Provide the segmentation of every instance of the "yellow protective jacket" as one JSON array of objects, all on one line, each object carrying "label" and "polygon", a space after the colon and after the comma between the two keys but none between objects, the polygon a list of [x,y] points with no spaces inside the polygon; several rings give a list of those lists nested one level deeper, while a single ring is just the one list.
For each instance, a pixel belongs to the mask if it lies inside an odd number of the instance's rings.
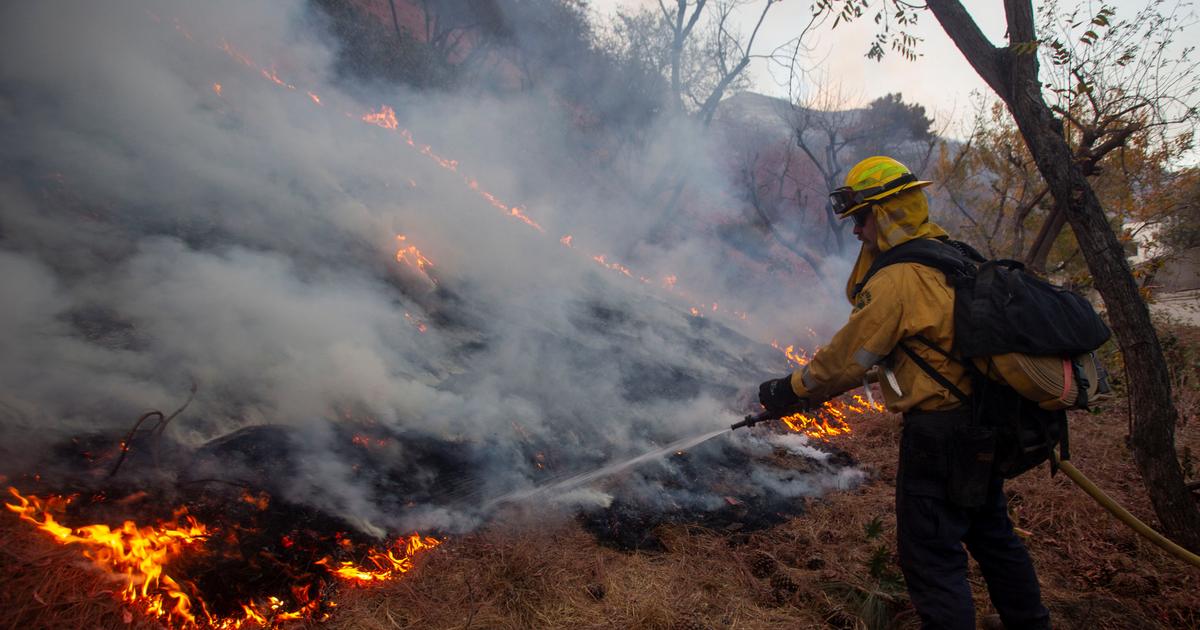
[{"label": "yellow protective jacket", "polygon": [[[879,382],[888,409],[894,412],[948,410],[962,405],[957,398],[931,378],[897,346],[902,342],[967,395],[971,393],[970,380],[962,366],[912,338],[919,334],[944,349],[950,350],[953,337],[954,289],[948,285],[941,270],[916,263],[897,263],[884,267],[873,276],[856,296],[852,288],[862,280],[875,257],[874,253],[863,248],[847,282],[847,296],[854,306],[849,319],[828,344],[815,353],[810,363],[794,373],[791,378],[792,387],[801,398],[824,400],[861,385],[868,369],[877,364],[891,372],[899,391],[891,383],[892,379],[881,374]],[[928,205],[923,191],[913,190],[886,199],[874,209],[878,230],[877,244],[881,252],[916,238],[934,238],[946,235],[945,230],[928,221]]]}]

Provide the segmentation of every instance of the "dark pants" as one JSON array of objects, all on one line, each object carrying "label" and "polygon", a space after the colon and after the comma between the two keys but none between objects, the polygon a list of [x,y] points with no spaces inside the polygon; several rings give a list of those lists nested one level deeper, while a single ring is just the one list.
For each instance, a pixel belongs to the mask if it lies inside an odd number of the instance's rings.
[{"label": "dark pants", "polygon": [[980,566],[992,601],[1007,629],[1049,629],[1049,613],[1041,602],[1039,585],[1030,557],[1008,518],[1002,478],[991,474],[986,482],[981,506],[964,508],[948,498],[947,486],[952,470],[956,428],[969,419],[955,413],[907,413],[901,441],[900,467],[897,482],[896,504],[899,559],[911,599],[925,628],[975,630],[975,609],[967,577],[967,549]]}]

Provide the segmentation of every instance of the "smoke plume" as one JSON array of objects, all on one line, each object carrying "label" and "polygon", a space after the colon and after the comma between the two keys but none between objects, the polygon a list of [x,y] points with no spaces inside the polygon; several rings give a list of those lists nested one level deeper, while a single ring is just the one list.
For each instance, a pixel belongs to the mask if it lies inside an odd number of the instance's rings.
[{"label": "smoke plume", "polygon": [[[287,476],[274,481],[290,500],[329,508],[369,532],[389,527],[470,528],[478,515],[434,502],[399,513],[347,458],[348,426],[369,426],[387,435],[453,445],[474,482],[460,496],[498,496],[539,482],[539,453],[567,472],[731,423],[745,410],[751,385],[786,368],[783,358],[761,344],[776,330],[789,334],[843,309],[753,283],[705,231],[729,210],[701,203],[678,217],[672,239],[654,241],[656,173],[685,173],[689,199],[723,199],[724,179],[710,135],[679,121],[650,126],[641,147],[600,173],[581,155],[571,111],[539,91],[498,97],[465,90],[431,93],[358,83],[334,74],[335,45],[315,8],[303,1],[7,2],[0,15],[0,274],[0,415],[7,474],[26,472],[46,461],[50,444],[74,435],[121,435],[145,409],[175,410],[196,386],[195,398],[169,428],[172,438],[207,455],[195,467],[236,471],[215,441],[252,427],[282,427]],[[393,444],[414,488],[434,482],[438,465]],[[730,313],[751,311],[748,323]]]}]

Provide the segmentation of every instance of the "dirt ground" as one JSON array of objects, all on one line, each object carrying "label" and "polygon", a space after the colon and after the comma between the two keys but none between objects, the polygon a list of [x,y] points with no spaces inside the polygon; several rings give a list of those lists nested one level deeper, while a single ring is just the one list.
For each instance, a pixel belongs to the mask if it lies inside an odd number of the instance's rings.
[{"label": "dirt ground", "polygon": [[[892,505],[898,425],[896,416],[882,413],[854,418],[852,434],[833,438],[869,472],[870,480],[860,487],[809,501],[806,512],[769,529],[749,532],[670,526],[659,532],[665,552],[622,552],[601,546],[570,517],[549,517],[539,510],[507,513],[480,532],[453,539],[419,557],[416,568],[402,579],[380,587],[340,589],[334,614],[325,624],[298,624],[294,627],[363,628],[645,628],[649,629],[868,628],[915,628],[919,625],[896,574]],[[1061,474],[1051,478],[1044,467],[1009,483],[1011,514],[1033,556],[1056,629],[1200,628],[1200,571],[1171,558],[1117,521]],[[7,512],[0,516],[0,627],[45,628],[151,628],[156,626],[124,611],[112,597],[114,585],[93,574],[74,551],[53,545]],[[1072,462],[1093,481],[1149,525],[1156,522],[1126,445],[1128,420],[1126,400],[1118,395],[1093,413],[1079,412],[1072,417]],[[1177,445],[1189,479],[1197,479],[1196,453],[1200,453],[1200,397],[1194,380],[1200,372],[1200,330],[1175,326],[1164,329],[1163,342],[1175,374],[1180,410]],[[992,613],[982,579],[973,565],[971,580],[980,617]]]}]

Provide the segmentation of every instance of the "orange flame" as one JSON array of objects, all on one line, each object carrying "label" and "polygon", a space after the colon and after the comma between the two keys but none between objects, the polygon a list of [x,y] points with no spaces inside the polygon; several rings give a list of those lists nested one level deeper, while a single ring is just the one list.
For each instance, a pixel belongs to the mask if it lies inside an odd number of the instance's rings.
[{"label": "orange flame", "polygon": [[404,315],[405,319],[410,322],[413,326],[417,328],[418,332],[424,333],[428,330],[428,326],[423,322],[417,319],[407,312],[405,312]]},{"label": "orange flame", "polygon": [[[421,153],[435,162],[444,169],[457,172],[459,164],[457,160],[445,158],[435,153],[430,145],[418,144],[414,139],[410,131],[399,126],[394,110],[383,104],[378,112],[371,112],[365,115],[361,119],[366,122],[391,130],[399,132],[407,144],[418,149]],[[464,180],[467,186],[485,199],[488,203],[540,232],[545,232],[544,228],[526,214],[523,206],[511,206],[505,203],[489,192],[481,188],[477,180],[468,176],[464,176]]]},{"label": "orange flame", "polygon": [[[379,438],[374,439],[362,434],[356,434],[352,436],[352,443],[365,448],[376,446],[382,447],[388,445],[388,440]],[[347,543],[352,542],[347,539],[342,539]]]},{"label": "orange flame", "polygon": [[[540,232],[545,233],[545,229],[539,224],[525,214],[522,206],[509,206],[489,192],[481,188],[477,180],[467,176],[465,180],[468,187],[485,199],[488,203]],[[458,162],[454,162],[455,166]]]},{"label": "orange flame", "polygon": [[349,561],[340,561],[335,567],[331,558],[327,556],[314,563],[326,567],[332,573],[341,578],[363,585],[373,582],[388,580],[408,572],[413,568],[415,556],[420,552],[437,547],[442,541],[432,537],[423,537],[415,533],[406,539],[401,538],[390,548],[383,551],[370,551],[366,560],[372,565],[368,567],[361,566]]},{"label": "orange flame", "polygon": [[632,272],[626,267],[614,262],[611,263],[606,261],[606,255],[595,255],[592,259],[605,268],[616,271],[628,277],[633,277]]},{"label": "orange flame", "polygon": [[886,408],[881,404],[868,402],[858,395],[853,395],[853,404],[840,400],[827,401],[814,413],[799,413],[781,418],[785,425],[792,431],[803,433],[811,438],[822,439],[853,432],[851,426],[845,421],[849,415],[858,415],[874,411],[882,411]]},{"label": "orange flame", "polygon": [[524,213],[524,206],[514,206],[509,209],[509,214],[537,230],[544,233],[545,229]]},{"label": "orange flame", "polygon": [[219,83],[213,83],[212,88],[216,95],[222,96],[222,85]]},{"label": "orange flame", "polygon": [[220,46],[220,48],[235,60],[244,65],[253,68],[257,68],[256,64],[245,55],[233,48],[228,42],[223,40]]},{"label": "orange flame", "polygon": [[[83,555],[99,568],[122,579],[125,585],[120,594],[122,600],[137,607],[150,617],[186,627],[204,626],[224,630],[238,630],[249,625],[260,627],[290,620],[312,618],[321,606],[321,601],[311,596],[312,583],[292,586],[292,594],[299,607],[290,611],[284,609],[285,602],[270,595],[260,602],[243,603],[240,617],[219,618],[210,614],[202,600],[190,597],[175,579],[163,572],[168,561],[203,543],[214,534],[180,507],[172,519],[157,526],[139,526],[129,520],[116,529],[100,524],[72,528],[59,523],[53,513],[62,513],[73,498],[52,496],[44,500],[32,495],[24,496],[15,488],[9,487],[9,491],[17,503],[6,503],[5,507],[50,536],[58,543],[83,546]],[[363,584],[396,578],[412,569],[416,554],[439,545],[443,541],[414,534],[381,551],[371,550],[366,557],[372,567],[362,568],[351,562],[341,562],[334,568],[328,556],[314,563],[323,566],[331,574]],[[269,500],[265,494],[256,496],[246,493],[241,499],[260,508]],[[291,540],[284,535],[284,546],[291,546]]]},{"label": "orange flame", "polygon": [[807,365],[810,360],[806,355],[805,350],[801,348],[797,353],[795,346],[790,344],[785,347],[781,346],[777,340],[772,340],[770,344],[772,347],[784,353],[789,362],[801,367]]},{"label": "orange flame", "polygon": [[[394,110],[386,105],[381,105],[379,111],[372,111],[359,117],[365,122],[400,133],[407,144],[417,149],[423,154],[447,170],[458,172],[459,162],[436,154],[430,145],[418,144],[409,130],[400,127]],[[542,226],[526,214],[526,207],[518,205],[509,205],[481,187],[476,179],[463,175],[465,184],[482,197],[490,204],[512,217],[541,232],[547,232]],[[219,47],[239,63],[256,70],[265,78],[280,86],[293,90],[297,87],[280,79],[273,68],[260,67],[245,55],[235,49],[226,40],[221,40]],[[607,267],[646,284],[652,283],[648,277],[634,274],[631,270],[615,263],[600,262]],[[675,293],[676,276],[670,275],[663,280],[664,288]],[[733,310],[732,315],[740,320],[748,321],[748,312]],[[311,91],[306,91],[309,97],[316,105],[322,105],[321,98]],[[571,248],[571,238],[567,236],[559,241]],[[694,316],[701,316],[695,306],[690,309]],[[713,302],[711,311],[718,311],[717,303]],[[158,22],[158,17],[151,14],[151,18]],[[679,292],[679,296],[687,298],[685,294]],[[415,182],[410,181],[410,185],[415,187]],[[349,117],[355,117],[349,113],[345,113]]]},{"label": "orange flame", "polygon": [[414,267],[423,272],[428,268],[433,266],[432,261],[422,254],[416,246],[412,245],[406,245],[407,236],[399,233],[396,238],[399,243],[399,248],[396,254],[396,260]]},{"label": "orange flame", "polygon": [[379,112],[372,112],[362,116],[362,120],[367,123],[374,124],[383,128],[395,130],[399,127],[398,122],[393,109],[385,105],[382,105]]},{"label": "orange flame", "polygon": [[260,511],[265,511],[270,506],[270,495],[265,492],[261,492],[256,495],[251,493],[247,490],[244,490],[241,497],[242,501],[254,507]]},{"label": "orange flame", "polygon": [[280,79],[275,70],[273,68],[269,69],[263,69],[260,71],[263,76],[278,85],[293,90],[297,89],[295,86]]},{"label": "orange flame", "polygon": [[422,154],[430,158],[436,162],[442,167],[452,171],[456,171],[458,166],[457,160],[448,159],[440,156],[435,153],[430,145],[422,145],[415,142],[410,131],[406,129],[399,129],[399,131],[409,145],[419,149]]},{"label": "orange flame", "polygon": [[[16,488],[10,487],[8,492],[19,502],[5,505],[23,520],[48,533],[60,544],[79,544],[84,548],[83,555],[108,572],[122,576],[125,584],[120,596],[126,602],[142,606],[154,618],[177,618],[194,624],[193,602],[175,580],[162,572],[165,563],[191,545],[206,538],[209,532],[182,508],[176,512],[173,520],[158,527],[139,527],[132,521],[125,521],[120,528],[114,529],[102,524],[71,528],[57,522],[51,512],[62,510],[71,500],[55,497],[44,502],[36,496],[23,497]],[[184,518],[183,525],[177,521]]]}]

